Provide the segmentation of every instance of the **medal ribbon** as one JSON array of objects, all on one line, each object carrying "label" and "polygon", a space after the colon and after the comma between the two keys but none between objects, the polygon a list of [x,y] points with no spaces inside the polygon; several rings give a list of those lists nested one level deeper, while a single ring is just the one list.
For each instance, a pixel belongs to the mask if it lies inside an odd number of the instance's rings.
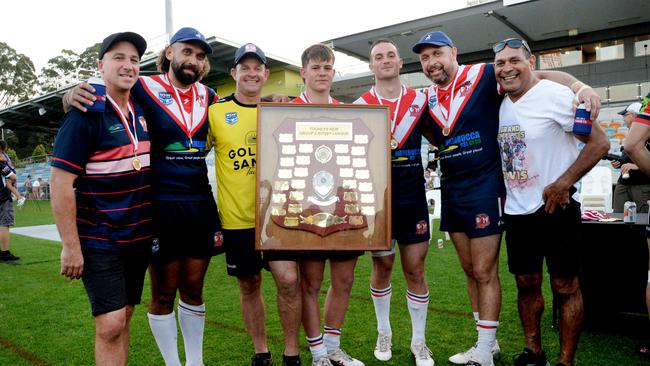
[{"label": "medal ribbon", "polygon": [[[308,97],[305,92],[302,92],[300,96],[300,98],[304,100],[307,104],[312,104],[311,100]],[[332,97],[328,95],[328,104],[333,104],[333,102]]]},{"label": "medal ribbon", "polygon": [[194,118],[193,120],[194,105],[196,97],[195,85],[193,83],[190,88],[192,92],[192,97],[190,101],[190,107],[189,124],[186,116],[186,112],[183,104],[179,94],[177,88],[172,84],[167,75],[165,75],[166,80],[171,86],[174,92],[173,98],[178,105],[185,128],[185,132],[190,142],[190,147],[192,147],[192,138],[193,134],[192,132],[193,124]]},{"label": "medal ribbon", "polygon": [[109,100],[111,104],[118,114],[121,121],[124,126],[130,141],[133,147],[134,151],[134,157],[137,157],[137,153],[139,141],[138,140],[137,130],[135,118],[135,115],[130,99],[127,106],[131,119],[133,129],[133,133],[128,124],[127,119],[124,115],[121,109],[110,95],[106,94],[107,99]]}]

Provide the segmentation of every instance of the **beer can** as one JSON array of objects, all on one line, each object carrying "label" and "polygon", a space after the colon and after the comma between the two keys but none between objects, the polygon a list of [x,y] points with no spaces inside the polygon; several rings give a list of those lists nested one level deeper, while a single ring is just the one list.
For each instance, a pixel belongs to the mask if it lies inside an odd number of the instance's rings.
[{"label": "beer can", "polygon": [[585,104],[580,104],[577,108],[575,114],[573,129],[573,134],[584,135],[590,135],[592,127],[592,121],[590,116],[590,112],[586,110]]},{"label": "beer can", "polygon": [[623,221],[626,223],[635,223],[636,221],[636,203],[632,201],[626,201],[624,205],[624,214]]},{"label": "beer can", "polygon": [[438,239],[437,241],[437,245],[438,249],[442,249],[444,247],[444,243],[443,239]]}]

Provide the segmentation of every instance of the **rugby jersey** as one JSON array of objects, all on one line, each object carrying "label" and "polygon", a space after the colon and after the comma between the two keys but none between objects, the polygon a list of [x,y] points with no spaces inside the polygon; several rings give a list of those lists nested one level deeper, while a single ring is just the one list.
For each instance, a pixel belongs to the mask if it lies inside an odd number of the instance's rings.
[{"label": "rugby jersey", "polygon": [[0,203],[3,203],[7,201],[12,201],[12,197],[10,192],[7,186],[7,179],[15,175],[15,169],[14,169],[10,159],[6,155],[6,160],[0,162]]},{"label": "rugby jersey", "polygon": [[[392,199],[394,204],[406,202],[410,203],[420,200],[424,194],[424,171],[421,158],[422,126],[428,121],[425,112],[426,106],[426,99],[424,94],[413,89],[402,86],[402,99],[398,98],[401,105],[397,108],[397,99],[393,100],[382,99],[381,104],[373,89],[364,93],[353,104],[390,105],[390,117],[396,119],[393,136],[398,143],[398,148],[391,151],[392,172]],[[397,116],[394,118],[397,109]]]},{"label": "rugby jersey", "polygon": [[208,150],[214,145],[217,186],[217,198],[221,223],[224,229],[246,229],[255,227],[256,153],[257,104],[243,104],[232,95],[221,99],[209,107],[209,120],[210,126],[208,140]]},{"label": "rugby jersey", "polygon": [[[207,173],[205,157],[210,150],[205,148],[208,132],[208,106],[218,99],[214,90],[200,83],[195,83],[186,91],[176,91],[166,75],[157,75],[153,76],[141,76],[131,91],[135,99],[141,104],[149,123],[150,134],[152,143],[151,151],[152,179],[153,195],[154,199],[171,200],[201,200],[212,195]],[[183,105],[182,111],[179,105]]]},{"label": "rugby jersey", "polygon": [[[311,104],[311,102],[305,94],[306,93],[302,93],[301,95],[295,98],[290,101],[292,103],[307,104]],[[327,104],[341,104],[341,102],[330,96],[329,99],[329,103]]]},{"label": "rugby jersey", "polygon": [[[497,84],[493,64],[477,64],[473,65],[459,65],[453,99],[447,106],[451,106],[450,110],[439,104],[436,84],[426,90],[428,112],[432,122],[435,139],[439,145],[440,168],[442,173],[441,182],[441,201],[467,201],[503,197],[505,193],[502,177],[499,149],[497,139],[499,120],[499,110],[503,97]],[[448,136],[443,136],[443,130],[447,120],[451,129]]]},{"label": "rugby jersey", "polygon": [[122,121],[112,105],[108,102],[104,113],[85,113],[73,108],[66,114],[56,137],[51,165],[65,170],[78,176],[74,184],[77,210],[77,227],[82,247],[117,250],[120,246],[146,242],[151,239],[150,154],[150,146],[146,120],[142,108],[136,103],[131,103],[135,116],[135,134],[133,130],[131,115],[129,112],[128,128],[139,139],[137,155],[141,165],[141,170],[134,169],[134,147]]}]

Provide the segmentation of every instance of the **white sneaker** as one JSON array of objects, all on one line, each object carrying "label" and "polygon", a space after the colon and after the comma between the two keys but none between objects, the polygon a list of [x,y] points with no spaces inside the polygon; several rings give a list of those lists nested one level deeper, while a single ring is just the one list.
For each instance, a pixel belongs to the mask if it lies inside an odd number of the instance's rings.
[{"label": "white sneaker", "polygon": [[328,353],[328,357],[332,365],[339,366],[364,366],[364,363],[360,361],[349,356],[345,351],[340,348],[331,353]]},{"label": "white sneaker", "polygon": [[389,361],[392,357],[392,353],[391,348],[392,344],[391,335],[385,334],[380,332],[377,339],[376,346],[374,352],[374,356],[381,361]]},{"label": "white sneaker", "polygon": [[422,342],[411,345],[411,351],[415,358],[415,362],[416,366],[434,366],[435,363],[432,357],[432,353],[423,341]]},{"label": "white sneaker", "polygon": [[[464,352],[459,353],[449,357],[449,362],[456,364],[462,365],[466,365],[470,360],[470,355],[474,352],[472,351],[476,348],[476,344],[468,350]],[[495,340],[495,343],[491,350],[492,355],[494,359],[499,359],[501,351],[497,340]]]},{"label": "white sneaker", "polygon": [[489,359],[481,359],[479,355],[475,353],[471,353],[469,361],[464,365],[469,366],[494,366],[493,356],[489,355]]},{"label": "white sneaker", "polygon": [[22,207],[24,204],[26,200],[27,199],[23,196],[17,200],[17,202],[16,206],[18,207]]},{"label": "white sneaker", "polygon": [[321,357],[320,359],[312,361],[312,366],[333,366],[328,357]]}]

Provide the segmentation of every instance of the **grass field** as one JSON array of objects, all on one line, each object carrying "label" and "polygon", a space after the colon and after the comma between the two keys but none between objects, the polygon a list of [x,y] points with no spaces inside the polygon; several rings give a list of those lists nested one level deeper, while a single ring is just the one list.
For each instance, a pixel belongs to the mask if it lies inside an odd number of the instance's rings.
[{"label": "grass field", "polygon": [[[67,280],[58,274],[60,244],[12,234],[12,250],[23,258],[16,263],[0,263],[0,365],[89,365],[93,363],[93,324],[88,302],[81,282]],[[446,241],[444,249],[431,247],[427,261],[427,277],[431,296],[427,324],[427,339],[437,365],[450,365],[446,359],[452,354],[469,347],[475,340],[475,333],[465,290],[465,281],[451,243]],[[368,289],[370,265],[370,256],[360,257],[350,307],[344,327],[342,346],[352,355],[370,365],[413,365],[408,347],[410,340],[410,321],[404,296],[405,286],[401,273],[394,277],[392,305],[393,359],[384,363],[375,360],[372,353],[375,340],[375,326],[374,313]],[[206,280],[205,295],[207,309],[204,353],[206,365],[250,365],[252,346],[244,328],[239,311],[238,289],[235,280],[226,275],[224,256],[213,258]],[[603,329],[588,328],[583,332],[575,365],[646,365],[648,361],[635,354],[636,347],[645,339],[640,335],[647,326],[645,316],[632,316],[630,321]],[[501,275],[503,290],[503,305],[498,336],[504,356],[496,365],[510,365],[511,359],[523,349],[523,340],[515,302],[516,296],[513,277],[507,272],[504,251],[501,256]],[[131,330],[130,365],[163,365],[162,361],[149,330],[146,318],[146,304],[150,301],[149,284],[147,279],[142,305],[136,308]],[[277,361],[281,360],[282,339],[276,307],[274,285],[269,273],[265,273],[264,285],[267,313],[267,330],[270,348]],[[38,207],[32,202],[17,212],[17,226],[52,223],[48,202],[40,202]],[[545,350],[553,362],[559,351],[557,333],[551,326],[551,310],[549,288],[545,286],[547,308],[543,320],[543,334]],[[302,358],[305,365],[309,365],[311,358],[303,338]]]}]

